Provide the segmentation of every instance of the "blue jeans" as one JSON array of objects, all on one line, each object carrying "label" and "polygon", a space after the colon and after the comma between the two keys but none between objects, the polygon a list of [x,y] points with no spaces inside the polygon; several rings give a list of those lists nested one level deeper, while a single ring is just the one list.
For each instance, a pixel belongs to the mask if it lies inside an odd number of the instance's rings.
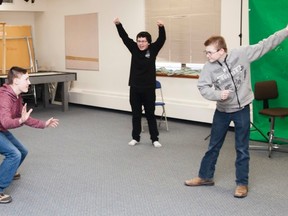
[{"label": "blue jeans", "polygon": [[229,124],[233,121],[235,126],[235,138],[236,160],[235,164],[236,170],[236,185],[248,185],[249,162],[250,158],[249,153],[249,147],[250,125],[250,109],[248,104],[242,110],[232,113],[227,113],[216,110],[214,114],[211,132],[210,143],[207,151],[202,159],[198,176],[204,179],[213,179],[215,170],[215,168],[220,151],[225,139],[225,137],[229,128]]},{"label": "blue jeans", "polygon": [[3,192],[4,189],[9,186],[13,179],[14,175],[28,153],[27,149],[8,131],[2,132],[4,131],[0,131],[0,154],[4,156],[5,157],[2,162],[0,166],[0,192]]}]

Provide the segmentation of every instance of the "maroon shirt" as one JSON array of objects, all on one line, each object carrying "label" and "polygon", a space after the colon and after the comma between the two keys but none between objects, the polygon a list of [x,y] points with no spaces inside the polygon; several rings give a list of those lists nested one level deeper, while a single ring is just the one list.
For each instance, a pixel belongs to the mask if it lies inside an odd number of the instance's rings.
[{"label": "maroon shirt", "polygon": [[37,119],[30,117],[22,124],[19,123],[19,119],[21,118],[22,107],[23,109],[22,98],[20,94],[17,98],[17,96],[9,84],[4,84],[0,89],[0,131],[5,131],[22,126],[23,124],[36,128],[45,128],[45,122],[38,119]]}]

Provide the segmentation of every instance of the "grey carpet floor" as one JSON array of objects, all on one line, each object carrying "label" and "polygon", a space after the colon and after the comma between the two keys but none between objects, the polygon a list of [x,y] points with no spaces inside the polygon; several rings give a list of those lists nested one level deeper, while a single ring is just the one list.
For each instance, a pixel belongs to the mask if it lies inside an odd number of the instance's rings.
[{"label": "grey carpet floor", "polygon": [[151,144],[147,130],[142,134],[140,143],[134,147],[128,146],[131,136],[131,115],[128,113],[75,105],[70,105],[68,112],[62,112],[58,105],[45,109],[40,106],[34,109],[32,116],[45,120],[52,116],[61,120],[58,128],[41,130],[25,127],[12,130],[15,136],[25,144],[29,150],[29,154],[20,169],[21,179],[13,182],[5,191],[13,197],[13,202],[6,205],[0,205],[0,215],[7,216],[67,216],[186,216],[190,215],[205,216],[251,216],[287,215],[288,207],[287,167],[288,163],[288,153],[273,152],[272,158],[268,159],[266,151],[256,150],[251,150],[250,171],[250,189],[248,197],[244,199],[237,199],[233,197],[235,186],[235,172],[234,165],[235,155],[233,130],[228,133],[218,161],[215,176],[215,187],[187,187],[183,185],[184,180],[197,176],[200,161],[207,148],[208,141],[203,140],[210,132],[210,126],[196,123],[169,119],[169,131],[160,128],[160,142],[164,144],[162,148],[154,148]]}]

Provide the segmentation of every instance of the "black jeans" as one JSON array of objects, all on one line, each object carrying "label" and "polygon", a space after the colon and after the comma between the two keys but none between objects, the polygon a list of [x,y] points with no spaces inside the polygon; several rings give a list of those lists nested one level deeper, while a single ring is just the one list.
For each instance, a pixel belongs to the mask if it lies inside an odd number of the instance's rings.
[{"label": "black jeans", "polygon": [[145,114],[148,124],[151,142],[158,141],[158,134],[159,136],[155,114],[155,101],[156,97],[155,92],[155,88],[140,88],[130,87],[130,103],[132,110],[132,138],[137,141],[140,142],[141,124],[142,110],[142,106],[144,106]]}]

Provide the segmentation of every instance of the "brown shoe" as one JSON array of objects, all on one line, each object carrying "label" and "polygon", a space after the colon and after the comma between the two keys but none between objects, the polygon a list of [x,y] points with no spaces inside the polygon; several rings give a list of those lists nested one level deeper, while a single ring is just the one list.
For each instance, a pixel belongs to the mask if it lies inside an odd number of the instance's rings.
[{"label": "brown shoe", "polygon": [[210,179],[202,179],[198,177],[196,177],[189,180],[187,180],[183,183],[187,186],[212,186],[214,185],[214,181]]},{"label": "brown shoe", "polygon": [[248,194],[248,186],[243,185],[239,185],[238,187],[237,185],[234,195],[234,197],[239,198],[243,198],[247,196]]},{"label": "brown shoe", "polygon": [[19,180],[21,178],[21,174],[17,172],[16,172],[13,178],[13,180]]}]

